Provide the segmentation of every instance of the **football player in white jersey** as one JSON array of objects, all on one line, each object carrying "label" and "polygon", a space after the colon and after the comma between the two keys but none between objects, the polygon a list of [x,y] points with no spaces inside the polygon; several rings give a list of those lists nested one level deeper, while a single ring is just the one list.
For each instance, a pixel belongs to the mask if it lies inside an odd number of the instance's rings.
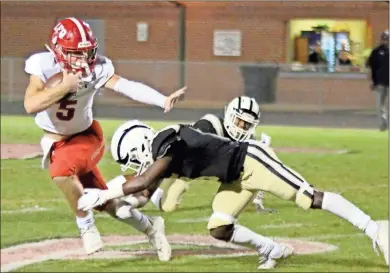
[{"label": "football player in white jersey", "polygon": [[[100,88],[104,87],[123,94],[132,99],[163,108],[165,112],[170,111],[175,103],[184,93],[185,87],[167,97],[148,86],[138,82],[130,81],[115,74],[112,62],[106,57],[97,55],[98,42],[88,24],[78,18],[67,18],[58,22],[54,27],[51,34],[49,46],[45,45],[50,52],[37,53],[26,59],[25,70],[30,76],[30,81],[26,89],[24,104],[26,112],[30,114],[36,114],[35,122],[45,132],[40,142],[43,151],[42,168],[49,168],[50,176],[64,195],[76,216],[76,222],[79,229],[86,253],[91,254],[101,249],[103,245],[100,234],[95,225],[92,211],[77,210],[77,201],[83,194],[83,188],[91,188],[108,189],[97,166],[104,153],[104,141],[102,129],[97,121],[93,119],[92,106],[94,97]],[[116,219],[132,226],[147,235],[150,241],[157,251],[160,260],[169,260],[171,255],[171,249],[165,237],[164,221],[161,217],[151,218],[147,217],[135,209],[128,213],[129,217],[121,217],[116,214],[121,207],[121,203],[117,200],[113,200],[98,209],[104,210]],[[63,72],[62,82],[51,87],[44,85],[52,76]]]},{"label": "football player in white jersey", "polygon": [[[210,133],[236,141],[241,142],[250,139],[255,139],[255,131],[260,119],[260,107],[254,98],[243,96],[238,96],[231,101],[225,106],[224,116],[217,116],[213,114],[207,114],[191,125],[205,133]],[[189,182],[178,178],[166,178],[157,189],[149,189],[139,194],[123,198],[134,208],[139,208],[144,206],[150,199],[155,206],[162,211],[167,212],[171,212],[177,209],[181,201],[184,194],[189,189]],[[115,141],[111,141],[111,152],[114,160],[122,166],[122,172],[132,167],[120,157]],[[277,210],[265,208],[263,204],[264,191],[259,191],[253,200],[253,202],[258,212],[274,212]],[[112,187],[119,183],[123,183],[132,176],[121,175],[108,182],[107,187]],[[271,137],[262,132],[260,141],[269,147],[271,143]],[[114,135],[122,136],[127,129],[126,124],[118,128]]]}]

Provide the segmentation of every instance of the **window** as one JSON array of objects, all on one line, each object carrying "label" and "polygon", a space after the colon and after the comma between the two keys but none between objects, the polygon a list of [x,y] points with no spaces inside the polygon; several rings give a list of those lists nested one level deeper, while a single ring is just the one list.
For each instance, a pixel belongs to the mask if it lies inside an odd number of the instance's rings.
[{"label": "window", "polygon": [[297,19],[289,21],[289,35],[287,53],[288,51],[288,61],[303,64],[309,64],[309,55],[315,51],[320,52],[324,59],[324,64],[329,72],[337,70],[340,65],[346,67],[345,63],[350,63],[344,60],[346,58],[350,59],[352,65],[347,65],[350,68],[363,66],[365,61],[365,55],[366,48],[372,46],[367,43],[369,34],[366,21],[362,20],[337,20],[315,19]]}]

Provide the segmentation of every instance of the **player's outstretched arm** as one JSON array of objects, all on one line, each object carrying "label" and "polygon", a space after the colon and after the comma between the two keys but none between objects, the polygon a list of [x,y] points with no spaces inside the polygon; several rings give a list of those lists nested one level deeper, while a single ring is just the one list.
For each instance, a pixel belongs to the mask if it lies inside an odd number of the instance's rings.
[{"label": "player's outstretched arm", "polygon": [[117,198],[142,191],[148,188],[157,184],[161,179],[164,173],[168,168],[172,160],[171,156],[167,156],[156,160],[142,175],[133,177],[127,181],[123,184],[119,184],[109,188],[108,190],[90,189],[86,189],[84,194],[78,201],[78,209],[82,210],[87,211],[95,207],[100,206],[104,204],[109,200]]},{"label": "player's outstretched arm", "polygon": [[124,195],[126,196],[130,194],[137,193],[154,186],[160,181],[165,171],[167,170],[172,159],[169,155],[160,159],[157,159],[142,175],[133,177],[133,178],[122,185]]},{"label": "player's outstretched arm", "polygon": [[173,107],[176,102],[184,95],[186,87],[184,87],[174,92],[167,97],[160,93],[154,89],[142,83],[128,80],[119,76],[114,74],[110,79],[106,82],[105,87],[111,89],[128,97],[134,100],[147,104],[155,105],[164,108],[164,112],[169,112]]},{"label": "player's outstretched arm", "polygon": [[67,94],[76,90],[79,80],[81,76],[81,72],[74,75],[70,73],[63,72],[63,78],[62,82],[55,86],[49,88],[45,88],[45,83],[38,77],[34,75],[30,75],[30,81],[26,89],[24,100],[24,105],[25,109],[28,114],[36,113],[44,110],[56,103],[61,99]]}]

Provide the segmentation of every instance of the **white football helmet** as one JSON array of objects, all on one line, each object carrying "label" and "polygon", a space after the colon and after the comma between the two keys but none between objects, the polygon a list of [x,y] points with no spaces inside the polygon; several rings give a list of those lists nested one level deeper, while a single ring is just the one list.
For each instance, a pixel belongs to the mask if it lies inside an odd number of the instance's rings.
[{"label": "white football helmet", "polygon": [[[225,107],[225,111],[223,124],[226,130],[231,138],[237,141],[242,141],[246,140],[253,134],[255,129],[259,122],[260,114],[260,107],[254,98],[252,98],[245,96],[240,96],[235,98]],[[240,123],[242,124],[240,128]]]},{"label": "white football helmet", "polygon": [[154,135],[153,129],[137,120],[132,120],[124,123],[115,131],[111,141],[111,153],[115,161],[119,163],[123,172],[129,168],[136,171],[137,175],[142,173],[148,167],[153,163],[152,152],[151,146]]}]

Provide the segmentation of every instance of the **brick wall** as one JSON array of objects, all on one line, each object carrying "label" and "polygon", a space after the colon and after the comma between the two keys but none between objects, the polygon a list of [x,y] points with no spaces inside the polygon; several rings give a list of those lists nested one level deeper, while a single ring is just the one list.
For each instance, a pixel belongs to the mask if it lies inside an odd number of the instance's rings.
[{"label": "brick wall", "polygon": [[[266,2],[245,2],[227,4],[222,2],[206,3],[187,3],[186,57],[188,61],[198,62],[209,61],[241,61],[286,62],[287,28],[287,21],[294,18],[364,19],[372,26],[372,40],[377,41],[380,32],[387,28],[389,19],[388,4],[377,2],[288,2],[284,1]],[[42,50],[54,21],[60,17],[73,16],[91,19],[105,19],[105,54],[115,60],[119,59],[176,61],[178,57],[179,10],[172,4],[165,2],[144,3],[114,2],[74,2],[1,2],[1,28],[2,36],[1,57],[25,57],[36,51]],[[186,83],[189,87],[187,99],[198,100],[227,100],[243,92],[241,77],[235,65],[225,65],[214,64],[206,65],[191,63],[186,68]],[[117,73],[127,77],[145,82],[161,89],[163,93],[168,93],[179,86],[179,68],[177,64],[158,65],[135,63],[130,65],[117,63]],[[240,29],[243,36],[242,57],[217,57],[212,54],[213,29]],[[287,84],[278,84],[278,99],[288,98],[291,88],[299,92],[301,80],[289,79]],[[135,41],[136,25],[138,21],[148,22],[150,26],[149,41],[141,43]],[[367,88],[363,85],[345,82],[344,89]],[[6,76],[2,76],[1,87],[3,93],[8,86]],[[327,90],[335,86],[324,82]],[[18,75],[23,72],[17,70],[14,74]]]},{"label": "brick wall", "polygon": [[[73,16],[84,18],[105,20],[106,48],[106,54],[114,59],[154,59],[171,60],[176,58],[177,46],[177,17],[178,11],[173,5],[166,3],[146,3],[140,4],[124,2],[80,2],[76,4],[72,2],[21,2],[2,2],[2,11],[1,25],[2,39],[1,56],[11,56],[24,57],[35,51],[42,50],[44,43],[48,41],[51,29],[57,18]],[[145,43],[136,43],[136,21],[146,21],[151,25],[150,40]]]},{"label": "brick wall", "polygon": [[278,81],[278,90],[276,100],[279,104],[286,105],[296,105],[324,107],[340,109],[344,107],[347,109],[354,108],[356,109],[375,108],[375,97],[369,88],[369,84],[366,79],[351,79],[347,80],[338,78],[304,78],[296,79],[288,77],[280,77]]}]

